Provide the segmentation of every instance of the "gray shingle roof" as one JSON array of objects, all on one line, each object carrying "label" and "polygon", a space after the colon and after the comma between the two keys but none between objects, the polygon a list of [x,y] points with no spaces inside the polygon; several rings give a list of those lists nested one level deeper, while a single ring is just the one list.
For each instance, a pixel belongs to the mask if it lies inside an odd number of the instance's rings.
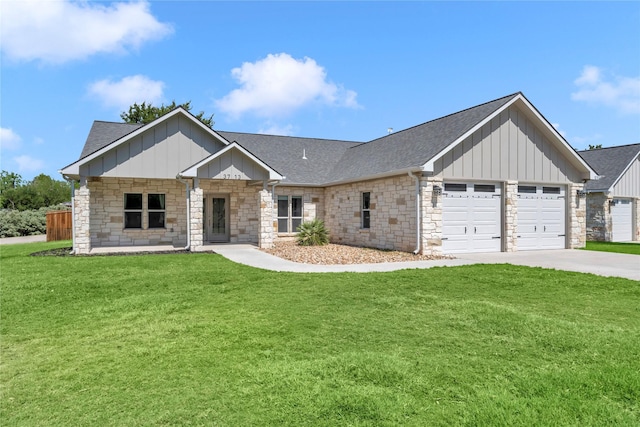
[{"label": "gray shingle roof", "polygon": [[515,97],[521,93],[517,93],[505,97],[409,128],[349,149],[342,158],[335,166],[331,181],[338,181],[416,167],[420,167],[464,134]]},{"label": "gray shingle roof", "polygon": [[94,121],[80,156],[81,159],[93,153],[143,126],[142,124],[136,124],[118,123],[99,121]]},{"label": "gray shingle roof", "polygon": [[[330,181],[333,169],[348,148],[361,144],[359,142],[280,136],[253,134],[222,131],[216,131],[228,141],[235,141],[277,171],[287,177],[282,183],[316,185]],[[303,160],[303,154],[307,158]]]},{"label": "gray shingle roof", "polygon": [[630,163],[637,157],[640,152],[640,144],[636,144],[581,151],[579,153],[588,164],[600,175],[600,179],[588,181],[585,188],[589,191],[608,191],[614,184]]},{"label": "gray shingle roof", "polygon": [[[369,177],[380,174],[413,168],[419,168],[475,126],[521,93],[516,93],[459,112],[406,129],[366,143],[347,141],[241,133],[215,130],[228,141],[235,141],[281,174],[287,177],[282,183],[296,184],[319,185],[348,180]],[[139,124],[130,124],[96,121],[92,127],[82,152],[80,160],[143,126]]]}]

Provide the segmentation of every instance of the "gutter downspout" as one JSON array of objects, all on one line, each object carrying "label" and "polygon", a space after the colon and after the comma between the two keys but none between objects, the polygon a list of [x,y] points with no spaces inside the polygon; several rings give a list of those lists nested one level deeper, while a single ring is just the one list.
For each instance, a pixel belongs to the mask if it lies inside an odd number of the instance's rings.
[{"label": "gutter downspout", "polygon": [[408,172],[408,175],[414,179],[416,184],[416,245],[416,249],[412,252],[417,255],[420,251],[421,245],[421,209],[420,186],[420,181],[419,177],[412,172]]},{"label": "gutter downspout", "polygon": [[75,255],[76,251],[75,245],[76,241],[75,234],[75,203],[74,199],[75,193],[75,180],[71,179],[64,175],[59,171],[65,180],[70,183],[71,195],[72,219],[72,250],[68,253],[71,255]]},{"label": "gutter downspout", "polygon": [[181,175],[178,174],[175,179],[177,180],[185,185],[186,194],[187,216],[187,224],[186,233],[187,241],[184,250],[190,250],[191,243],[190,228],[191,217],[190,212],[190,189],[189,182],[183,179]]}]

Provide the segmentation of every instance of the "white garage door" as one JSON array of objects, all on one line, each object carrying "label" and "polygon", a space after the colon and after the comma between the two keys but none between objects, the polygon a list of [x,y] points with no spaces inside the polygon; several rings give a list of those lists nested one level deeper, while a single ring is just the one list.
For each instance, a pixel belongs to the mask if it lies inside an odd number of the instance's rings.
[{"label": "white garage door", "polygon": [[442,216],[443,220],[442,236],[444,253],[484,252],[499,252],[501,248],[501,193],[499,185],[490,184],[453,183],[444,183]]},{"label": "white garage door", "polygon": [[517,250],[562,249],[566,247],[565,227],[566,221],[566,204],[564,187],[557,186],[518,185],[517,223]]},{"label": "white garage door", "polygon": [[614,199],[611,208],[612,230],[612,241],[617,242],[632,241],[632,204],[630,199]]}]

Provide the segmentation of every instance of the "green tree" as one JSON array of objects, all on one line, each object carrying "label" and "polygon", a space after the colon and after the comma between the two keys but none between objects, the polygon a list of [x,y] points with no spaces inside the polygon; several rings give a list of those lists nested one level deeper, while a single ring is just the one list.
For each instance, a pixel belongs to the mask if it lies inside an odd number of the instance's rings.
[{"label": "green tree", "polygon": [[602,144],[599,144],[595,145],[589,144],[589,148],[587,149],[591,150],[604,148],[602,146]]},{"label": "green tree", "polygon": [[[143,102],[142,104],[135,103],[129,107],[128,112],[122,112],[120,116],[124,122],[135,124],[146,124],[170,112],[179,106],[181,106],[191,113],[191,101],[179,105],[173,100],[171,104],[167,105],[162,104],[158,107],[154,106],[150,103]],[[205,113],[202,111],[194,116],[211,129],[214,126],[213,115],[205,118]]]},{"label": "green tree", "polygon": [[71,198],[69,185],[64,181],[57,181],[44,174],[39,174],[32,181],[25,183],[20,179],[20,183],[14,187],[5,188],[2,192],[1,208],[4,208],[24,211],[57,205],[61,203],[70,201]]},{"label": "green tree", "polygon": [[23,179],[19,174],[3,170],[0,174],[0,206],[2,206],[5,198],[5,192],[20,186],[23,184]]}]

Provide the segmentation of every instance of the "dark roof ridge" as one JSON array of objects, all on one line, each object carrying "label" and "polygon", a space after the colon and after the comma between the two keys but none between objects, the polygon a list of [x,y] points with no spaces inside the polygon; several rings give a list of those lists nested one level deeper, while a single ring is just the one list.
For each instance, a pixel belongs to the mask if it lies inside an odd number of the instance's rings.
[{"label": "dark roof ridge", "polygon": [[593,152],[601,150],[614,149],[636,146],[640,146],[640,141],[639,143],[635,143],[620,145],[616,146],[604,147],[589,149],[581,150],[578,152]]},{"label": "dark roof ridge", "polygon": [[501,97],[473,106],[467,108],[459,111],[455,112],[421,123],[381,137],[371,140],[366,143],[372,142],[387,138],[391,135],[397,135],[397,134],[411,130],[421,126],[454,116],[485,105],[508,98],[516,97],[514,96],[519,95],[524,96],[522,92],[518,91],[509,95]]},{"label": "dark roof ridge", "polygon": [[231,133],[236,134],[251,135],[255,135],[271,137],[291,138],[300,139],[313,140],[326,141],[339,142],[354,143],[359,144],[364,142],[361,141],[356,141],[340,139],[323,138],[298,136],[270,134],[256,133],[247,132],[229,131],[217,129],[216,132]]}]

